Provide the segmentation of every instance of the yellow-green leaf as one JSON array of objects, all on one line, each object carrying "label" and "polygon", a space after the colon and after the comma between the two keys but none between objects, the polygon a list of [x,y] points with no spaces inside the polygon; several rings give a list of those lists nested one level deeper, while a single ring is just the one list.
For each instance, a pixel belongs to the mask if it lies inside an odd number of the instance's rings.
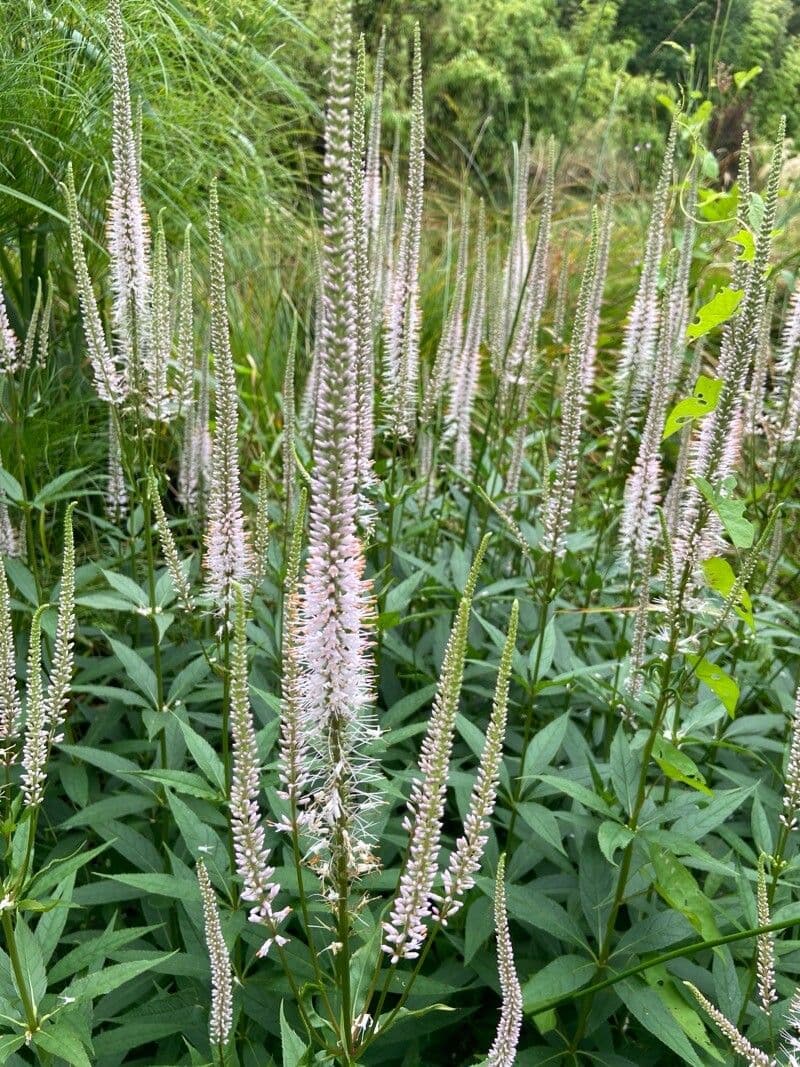
[{"label": "yellow-green leaf", "polygon": [[699,680],[709,687],[720,700],[731,718],[735,717],[735,711],[739,696],[739,687],[736,681],[725,673],[719,666],[703,657],[688,654],[687,659],[692,665]]},{"label": "yellow-green leaf", "polygon": [[724,479],[718,491],[705,479],[698,477],[693,480],[706,500],[717,514],[732,542],[737,548],[750,548],[753,544],[755,536],[755,526],[744,516],[745,502],[732,496],[735,479],[731,477]]},{"label": "yellow-green leaf", "polygon": [[679,431],[688,423],[694,420],[703,418],[715,410],[724,383],[722,379],[711,378],[701,374],[698,378],[694,389],[693,396],[678,401],[669,414],[666,421],[662,440],[666,440]]},{"label": "yellow-green leaf", "polygon": [[[729,599],[736,583],[736,577],[728,561],[721,557],[714,557],[703,562],[702,567],[706,580],[710,588],[719,593],[724,599]],[[745,588],[741,588],[732,603],[733,611],[755,631],[755,624],[751,597]]]},{"label": "yellow-green leaf", "polygon": [[736,71],[733,75],[733,79],[737,89],[741,90],[752,80],[763,72],[763,67],[756,65],[745,71]]},{"label": "yellow-green leaf", "polygon": [[707,303],[698,309],[696,321],[690,324],[687,329],[687,336],[691,339],[695,339],[705,335],[718,326],[728,321],[734,314],[738,308],[744,296],[744,290],[727,288],[722,289]]},{"label": "yellow-green leaf", "polygon": [[664,774],[672,780],[681,782],[711,797],[712,792],[708,787],[702,774],[693,760],[666,739],[658,737],[653,747],[653,757]]},{"label": "yellow-green leaf", "polygon": [[737,232],[734,236],[729,239],[729,243],[735,244],[741,246],[741,251],[736,260],[742,262],[752,262],[755,257],[755,242],[752,233],[748,230],[743,228]]},{"label": "yellow-green leaf", "polygon": [[676,858],[662,848],[654,845],[651,849],[650,858],[656,874],[655,888],[665,901],[673,908],[683,914],[704,939],[710,940],[720,936],[714,918],[712,906],[689,870]]}]

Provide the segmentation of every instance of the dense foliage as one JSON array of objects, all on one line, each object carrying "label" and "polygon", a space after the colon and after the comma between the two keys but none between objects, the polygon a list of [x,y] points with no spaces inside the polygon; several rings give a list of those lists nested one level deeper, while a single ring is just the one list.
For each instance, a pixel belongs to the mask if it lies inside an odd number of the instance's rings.
[{"label": "dense foliage", "polygon": [[[342,1],[327,20],[325,61],[290,9],[243,2],[228,22],[214,4],[63,4],[55,39],[49,6],[32,2],[4,27],[0,116],[9,136],[0,253],[0,835],[0,1063],[116,1067],[476,1064],[638,1065],[799,1064],[800,699],[798,692],[800,333],[795,211],[781,118],[720,162],[713,119],[768,72],[758,107],[771,120],[789,83],[765,53],[790,24],[790,4],[729,9],[733,68],[718,86],[699,85],[683,111],[647,77],[673,75],[643,54],[666,31],[627,3],[494,3],[414,5],[369,56]],[[631,61],[615,124],[575,191],[580,148],[534,135],[559,129],[554,100],[585,123],[604,118],[619,66]],[[442,150],[447,132],[462,141],[503,100],[477,181]],[[328,88],[324,110],[303,91],[325,66]],[[262,33],[285,32],[292,44],[268,58]],[[392,12],[355,5],[356,28]],[[525,109],[521,77],[540,79]],[[634,26],[638,52],[620,41]]]}]

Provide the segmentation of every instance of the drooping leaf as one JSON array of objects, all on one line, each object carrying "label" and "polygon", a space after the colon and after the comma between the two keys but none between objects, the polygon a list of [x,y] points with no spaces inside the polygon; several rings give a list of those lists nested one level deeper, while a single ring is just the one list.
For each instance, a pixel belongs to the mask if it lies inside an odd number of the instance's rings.
[{"label": "drooping leaf", "polygon": [[687,423],[703,418],[715,410],[724,382],[720,379],[711,378],[701,374],[698,378],[692,396],[679,401],[669,413],[661,440],[665,440],[681,430]]},{"label": "drooping leaf", "polygon": [[712,793],[706,784],[703,776],[694,761],[669,741],[662,737],[657,737],[653,747],[653,757],[665,775],[672,780],[682,782],[711,797]]},{"label": "drooping leaf", "polygon": [[689,339],[696,339],[705,335],[718,326],[723,324],[733,317],[739,306],[744,296],[744,290],[725,287],[717,292],[713,298],[698,309],[696,321],[690,324],[687,329],[687,335]]},{"label": "drooping leaf", "polygon": [[[710,588],[719,593],[723,598],[728,599],[736,583],[736,577],[732,568],[726,559],[722,557],[714,557],[703,561],[702,566],[703,572]],[[744,587],[740,588],[732,605],[734,611],[755,633],[755,622],[751,597]]]},{"label": "drooping leaf", "polygon": [[734,546],[741,548],[749,548],[753,545],[755,534],[755,526],[744,516],[745,502],[733,496],[733,478],[727,478],[716,490],[705,478],[697,477],[693,480],[705,499],[720,519]]},{"label": "drooping leaf", "polygon": [[739,695],[739,687],[736,681],[730,677],[716,664],[703,657],[689,654],[686,659],[692,664],[695,673],[700,681],[707,685],[718,697],[732,719],[735,715],[735,711]]}]

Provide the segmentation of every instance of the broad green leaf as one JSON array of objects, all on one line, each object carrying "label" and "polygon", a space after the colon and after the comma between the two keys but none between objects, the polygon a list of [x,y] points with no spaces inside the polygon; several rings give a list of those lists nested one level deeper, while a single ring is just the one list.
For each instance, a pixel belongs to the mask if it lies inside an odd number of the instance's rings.
[{"label": "broad green leaf", "polygon": [[666,419],[662,441],[667,439],[679,431],[689,422],[703,418],[715,410],[724,382],[720,379],[711,378],[701,374],[698,378],[694,389],[693,396],[679,401],[673,408]]},{"label": "broad green leaf", "polygon": [[563,742],[569,721],[568,714],[564,714],[538,731],[529,744],[522,771],[522,777],[527,778],[535,775],[550,764],[557,754]]},{"label": "broad green leaf", "polygon": [[86,968],[92,967],[98,962],[132,942],[140,939],[159,927],[154,925],[115,930],[109,929],[97,934],[74,948],[56,962],[49,973],[51,983],[59,982]]},{"label": "broad green leaf", "polygon": [[711,1041],[700,1016],[678,991],[670,974],[664,966],[651,967],[642,973],[649,986],[656,988],[663,1002],[685,1034],[715,1060],[723,1063],[723,1057]]},{"label": "broad green leaf", "polygon": [[744,296],[744,290],[725,287],[715,294],[713,298],[698,309],[696,321],[690,324],[687,329],[687,335],[689,339],[696,339],[705,335],[718,326],[732,318],[739,306]]},{"label": "broad green leaf", "polygon": [[195,880],[183,879],[173,875],[158,873],[142,874],[131,873],[123,874],[102,875],[103,877],[134,889],[138,891],[137,896],[152,893],[192,903],[199,902],[200,898],[199,888]]},{"label": "broad green leaf", "polygon": [[676,1054],[680,1063],[688,1064],[692,1067],[704,1067],[687,1037],[675,1024],[675,1019],[656,989],[649,987],[640,979],[632,978],[619,983],[614,987],[623,1002],[637,1021],[666,1047]]},{"label": "broad green leaf", "polygon": [[739,696],[739,687],[736,681],[725,673],[718,665],[696,655],[687,655],[687,659],[692,665],[697,678],[710,688],[720,700],[731,718],[735,717],[735,711]]},{"label": "broad green leaf", "polygon": [[[729,599],[736,582],[736,577],[728,561],[722,557],[714,557],[703,561],[702,568],[708,585],[725,599]],[[749,625],[755,633],[755,623],[751,598],[746,589],[741,588],[732,604],[734,612]]]},{"label": "broad green leaf", "polygon": [[666,776],[672,780],[681,782],[711,797],[712,792],[706,784],[703,776],[694,761],[669,741],[662,737],[657,737],[653,747],[653,758]]},{"label": "broad green leaf", "polygon": [[683,914],[704,939],[712,939],[720,936],[715,922],[713,908],[692,874],[677,858],[665,850],[654,845],[650,848],[650,857],[656,876],[655,888],[669,906]]},{"label": "broad green leaf", "polygon": [[718,516],[734,545],[739,548],[750,548],[753,544],[756,529],[751,522],[744,517],[745,505],[743,500],[734,498],[732,494],[734,480],[728,477],[717,491],[706,479],[696,476],[693,480],[708,503]]},{"label": "broad green leaf", "polygon": [[80,468],[65,472],[55,477],[37,492],[32,502],[33,507],[41,509],[48,503],[63,499],[73,494],[64,492],[65,488],[87,468]]},{"label": "broad green leaf", "polygon": [[108,570],[104,570],[103,573],[109,584],[118,592],[132,603],[141,607],[145,607],[149,605],[149,601],[148,594],[135,582],[127,576]]},{"label": "broad green leaf", "polygon": [[17,504],[23,501],[24,497],[24,493],[21,485],[6,469],[0,466],[0,498],[3,494],[10,501]]},{"label": "broad green leaf", "polygon": [[109,637],[110,644],[113,650],[128,677],[146,698],[150,700],[154,709],[158,711],[157,682],[154,672],[137,651],[121,642]]},{"label": "broad green leaf", "polygon": [[47,991],[47,980],[44,960],[41,948],[36,938],[23,919],[19,918],[16,924],[14,934],[17,950],[20,960],[23,977],[27,990],[35,1008]]},{"label": "broad green leaf", "polygon": [[[567,954],[551,961],[522,985],[524,1010],[526,1014],[536,1014],[536,1006],[553,998],[575,991],[590,981],[596,970],[596,964],[585,957],[574,954]],[[544,1032],[552,1028],[542,1016],[535,1020],[537,1027]]]},{"label": "broad green leaf", "polygon": [[73,980],[63,994],[78,1000],[89,1000],[105,995],[141,974],[174,956],[175,952],[161,953],[154,959],[125,962],[111,965],[101,971]]},{"label": "broad green leaf", "polygon": [[598,832],[598,844],[602,853],[609,863],[615,864],[614,855],[617,850],[626,847],[633,838],[633,833],[628,827],[610,820],[605,820],[600,826]]},{"label": "broad green leaf", "polygon": [[179,716],[174,719],[180,728],[187,746],[196,764],[210,782],[221,790],[225,790],[225,774],[222,762],[210,744],[187,723],[183,721]]},{"label": "broad green leaf", "polygon": [[280,1013],[281,1045],[282,1053],[282,1067],[299,1067],[308,1062],[308,1050],[305,1044],[289,1025],[286,1019],[284,1009],[284,1002],[281,1000]]},{"label": "broad green leaf", "polygon": [[91,1062],[76,1032],[63,1021],[56,1021],[54,1025],[50,1025],[45,1029],[39,1030],[34,1036],[34,1043],[37,1047],[75,1067],[92,1067]]}]

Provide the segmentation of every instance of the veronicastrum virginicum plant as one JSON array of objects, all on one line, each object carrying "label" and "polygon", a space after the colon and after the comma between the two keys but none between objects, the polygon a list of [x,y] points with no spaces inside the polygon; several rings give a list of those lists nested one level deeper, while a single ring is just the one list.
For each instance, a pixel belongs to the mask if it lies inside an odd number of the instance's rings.
[{"label": "veronicastrum virginicum plant", "polygon": [[[625,196],[566,211],[554,144],[539,146],[526,126],[511,158],[508,226],[498,218],[495,195],[458,195],[441,263],[425,189],[424,24],[409,43],[408,127],[383,157],[386,33],[371,65],[364,38],[353,41],[348,4],[336,4],[329,69],[319,251],[308,250],[309,292],[290,292],[282,399],[245,391],[235,322],[229,322],[222,233],[225,175],[208,191],[208,300],[188,229],[171,248],[168,212],[148,217],[142,192],[142,103],[130,86],[120,0],[107,13],[113,106],[106,279],[86,263],[95,211],[75,174],[63,175],[76,287],[105,457],[43,483],[23,460],[24,427],[47,392],[54,308],[49,284],[18,339],[0,298],[2,409],[18,447],[0,471],[0,724],[4,767],[0,1059],[11,1064],[148,1064],[607,1063],[798,1062],[795,944],[800,771],[795,618],[790,609],[797,449],[800,304],[771,265],[780,231],[781,127],[760,197],[750,187],[750,144],[743,145],[734,193],[707,188],[714,165],[702,147],[704,109],[674,114],[647,218],[641,267],[631,268]],[[48,524],[69,493],[57,612],[42,607],[59,569],[48,548]],[[256,424],[276,427],[276,439],[254,440]],[[620,318],[620,278],[632,305]],[[72,519],[81,530],[76,571]]]}]

